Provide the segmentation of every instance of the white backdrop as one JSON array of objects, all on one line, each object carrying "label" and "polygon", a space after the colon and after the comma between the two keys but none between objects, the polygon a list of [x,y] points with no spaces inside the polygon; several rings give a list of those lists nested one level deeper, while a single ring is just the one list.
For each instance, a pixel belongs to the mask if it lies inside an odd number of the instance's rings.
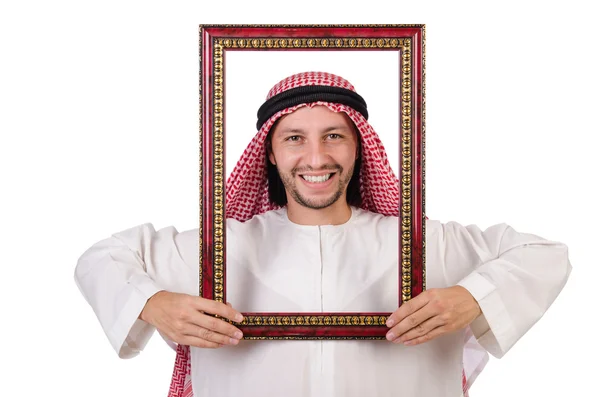
[{"label": "white backdrop", "polygon": [[399,51],[393,51],[227,51],[225,56],[226,154],[226,174],[230,173],[256,132],[257,111],[264,102],[270,88],[286,77],[300,72],[311,71],[326,71],[343,77],[351,83],[368,104],[369,122],[378,133],[388,154],[393,169],[398,176],[399,168],[398,149],[399,141]]},{"label": "white backdrop", "polygon": [[[215,2],[201,6],[199,1],[91,2],[58,0],[51,2],[20,1],[0,5],[0,76],[1,256],[4,269],[0,277],[1,351],[0,395],[166,396],[175,354],[156,336],[138,358],[120,361],[112,350],[95,317],[72,281],[76,260],[91,244],[117,231],[149,221],[157,228],[173,225],[182,230],[198,227],[198,23],[427,23],[427,213],[430,218],[486,226],[503,221],[520,230],[568,243],[574,271],[568,285],[544,318],[501,360],[493,360],[472,389],[472,397],[594,395],[596,374],[592,369],[600,351],[593,338],[598,324],[593,291],[600,276],[595,227],[600,219],[597,175],[599,170],[597,116],[600,68],[595,49],[599,37],[594,14],[585,1],[557,2],[505,1],[501,3],[404,1],[359,3],[354,9],[342,2],[305,1],[301,3]],[[250,124],[247,139],[255,132]]]}]

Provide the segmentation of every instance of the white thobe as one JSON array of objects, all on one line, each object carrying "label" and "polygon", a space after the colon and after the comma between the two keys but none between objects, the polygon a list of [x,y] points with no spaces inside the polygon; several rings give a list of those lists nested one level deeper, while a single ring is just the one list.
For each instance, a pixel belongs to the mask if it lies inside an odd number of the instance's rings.
[{"label": "white thobe", "polygon": [[[290,223],[285,208],[258,216],[247,222],[227,221],[227,299],[238,311],[285,312],[392,312],[398,307],[398,219],[353,208],[351,218],[343,225],[307,226]],[[191,348],[193,390],[196,397],[264,396],[307,397],[397,396],[454,397],[462,395],[463,350],[465,331],[458,331],[417,346],[405,346],[384,341],[241,341],[239,345],[217,349]],[[482,313],[469,327],[479,346],[497,357],[502,357],[544,313],[564,286],[571,269],[566,246],[529,234],[519,233],[504,223],[483,231],[476,227],[428,220],[426,224],[426,289],[459,285],[465,287],[479,303]],[[173,226],[156,231],[151,224],[144,224],[115,234],[95,244],[80,257],[75,272],[76,283],[96,314],[113,347],[122,358],[134,357],[143,349],[155,329],[138,318],[147,300],[160,290],[198,295],[199,234],[197,229],[179,233]]]}]

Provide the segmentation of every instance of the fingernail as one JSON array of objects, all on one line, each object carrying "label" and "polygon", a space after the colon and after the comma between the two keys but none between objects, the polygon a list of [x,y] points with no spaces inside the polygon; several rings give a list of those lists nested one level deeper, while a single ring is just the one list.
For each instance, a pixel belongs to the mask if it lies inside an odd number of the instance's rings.
[{"label": "fingernail", "polygon": [[243,316],[241,314],[237,314],[235,317],[235,321],[238,322],[242,322],[243,320]]},{"label": "fingernail", "polygon": [[234,337],[237,339],[241,339],[243,336],[242,332],[241,331],[237,331],[234,333]]},{"label": "fingernail", "polygon": [[239,342],[239,340],[237,339],[230,338],[230,344],[235,345],[237,345]]},{"label": "fingernail", "polygon": [[414,342],[412,341],[407,341],[403,343],[405,346],[409,346],[414,344]]},{"label": "fingernail", "polygon": [[396,337],[396,336],[393,332],[390,332],[386,334],[386,339],[392,341],[390,340],[394,340]]},{"label": "fingernail", "polygon": [[387,326],[390,327],[394,325],[394,320],[391,318],[387,320],[386,323]]}]

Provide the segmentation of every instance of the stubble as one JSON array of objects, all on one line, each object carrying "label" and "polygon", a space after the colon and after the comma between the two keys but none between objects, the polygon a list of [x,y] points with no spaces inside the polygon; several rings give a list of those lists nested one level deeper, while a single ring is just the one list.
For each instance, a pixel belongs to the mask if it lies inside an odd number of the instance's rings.
[{"label": "stubble", "polygon": [[352,177],[355,165],[354,162],[346,174],[340,165],[327,165],[319,169],[319,171],[328,170],[334,171],[341,176],[337,189],[331,196],[321,199],[311,199],[301,195],[296,184],[296,177],[298,173],[314,170],[310,167],[305,167],[297,169],[293,169],[290,173],[284,174],[278,169],[278,173],[282,181],[286,191],[289,192],[293,199],[300,205],[310,209],[321,209],[326,208],[332,205],[340,199],[349,183]]}]

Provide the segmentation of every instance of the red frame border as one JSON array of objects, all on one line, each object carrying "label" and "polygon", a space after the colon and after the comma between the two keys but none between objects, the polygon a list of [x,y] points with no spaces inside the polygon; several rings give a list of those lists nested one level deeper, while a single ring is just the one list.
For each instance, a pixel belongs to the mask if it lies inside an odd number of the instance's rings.
[{"label": "red frame border", "polygon": [[[425,25],[200,25],[200,145],[201,149],[200,176],[201,197],[200,242],[201,261],[200,268],[200,296],[209,299],[215,299],[215,246],[214,235],[215,229],[214,136],[213,43],[215,38],[243,39],[266,38],[338,38],[342,39],[359,38],[379,39],[392,37],[412,40],[411,77],[411,204],[411,285],[408,300],[424,291],[425,284],[425,244],[424,129],[425,125],[424,116],[425,82],[424,63]],[[387,329],[383,320],[391,313],[243,313],[247,320],[239,326],[247,339],[383,339]],[[308,322],[319,323],[318,319],[340,317],[346,318],[343,325],[299,325],[294,321],[282,326],[281,319],[283,315],[286,319],[303,318]],[[349,51],[353,48],[288,48],[269,48],[268,51],[303,50]],[[402,232],[399,236],[399,306],[407,299],[402,293],[402,267],[400,263]],[[374,318],[375,325],[358,325],[365,316]],[[372,48],[356,48],[356,50],[399,50],[374,47]],[[227,49],[238,51],[257,50],[247,47]],[[226,276],[225,256],[223,253],[223,280]],[[225,282],[222,286],[222,301],[225,301]],[[222,191],[223,209],[226,195]],[[400,150],[402,150],[402,139],[400,139]],[[402,220],[398,218],[400,230]],[[256,320],[248,323],[248,318]],[[401,119],[402,109],[398,110]]]}]

